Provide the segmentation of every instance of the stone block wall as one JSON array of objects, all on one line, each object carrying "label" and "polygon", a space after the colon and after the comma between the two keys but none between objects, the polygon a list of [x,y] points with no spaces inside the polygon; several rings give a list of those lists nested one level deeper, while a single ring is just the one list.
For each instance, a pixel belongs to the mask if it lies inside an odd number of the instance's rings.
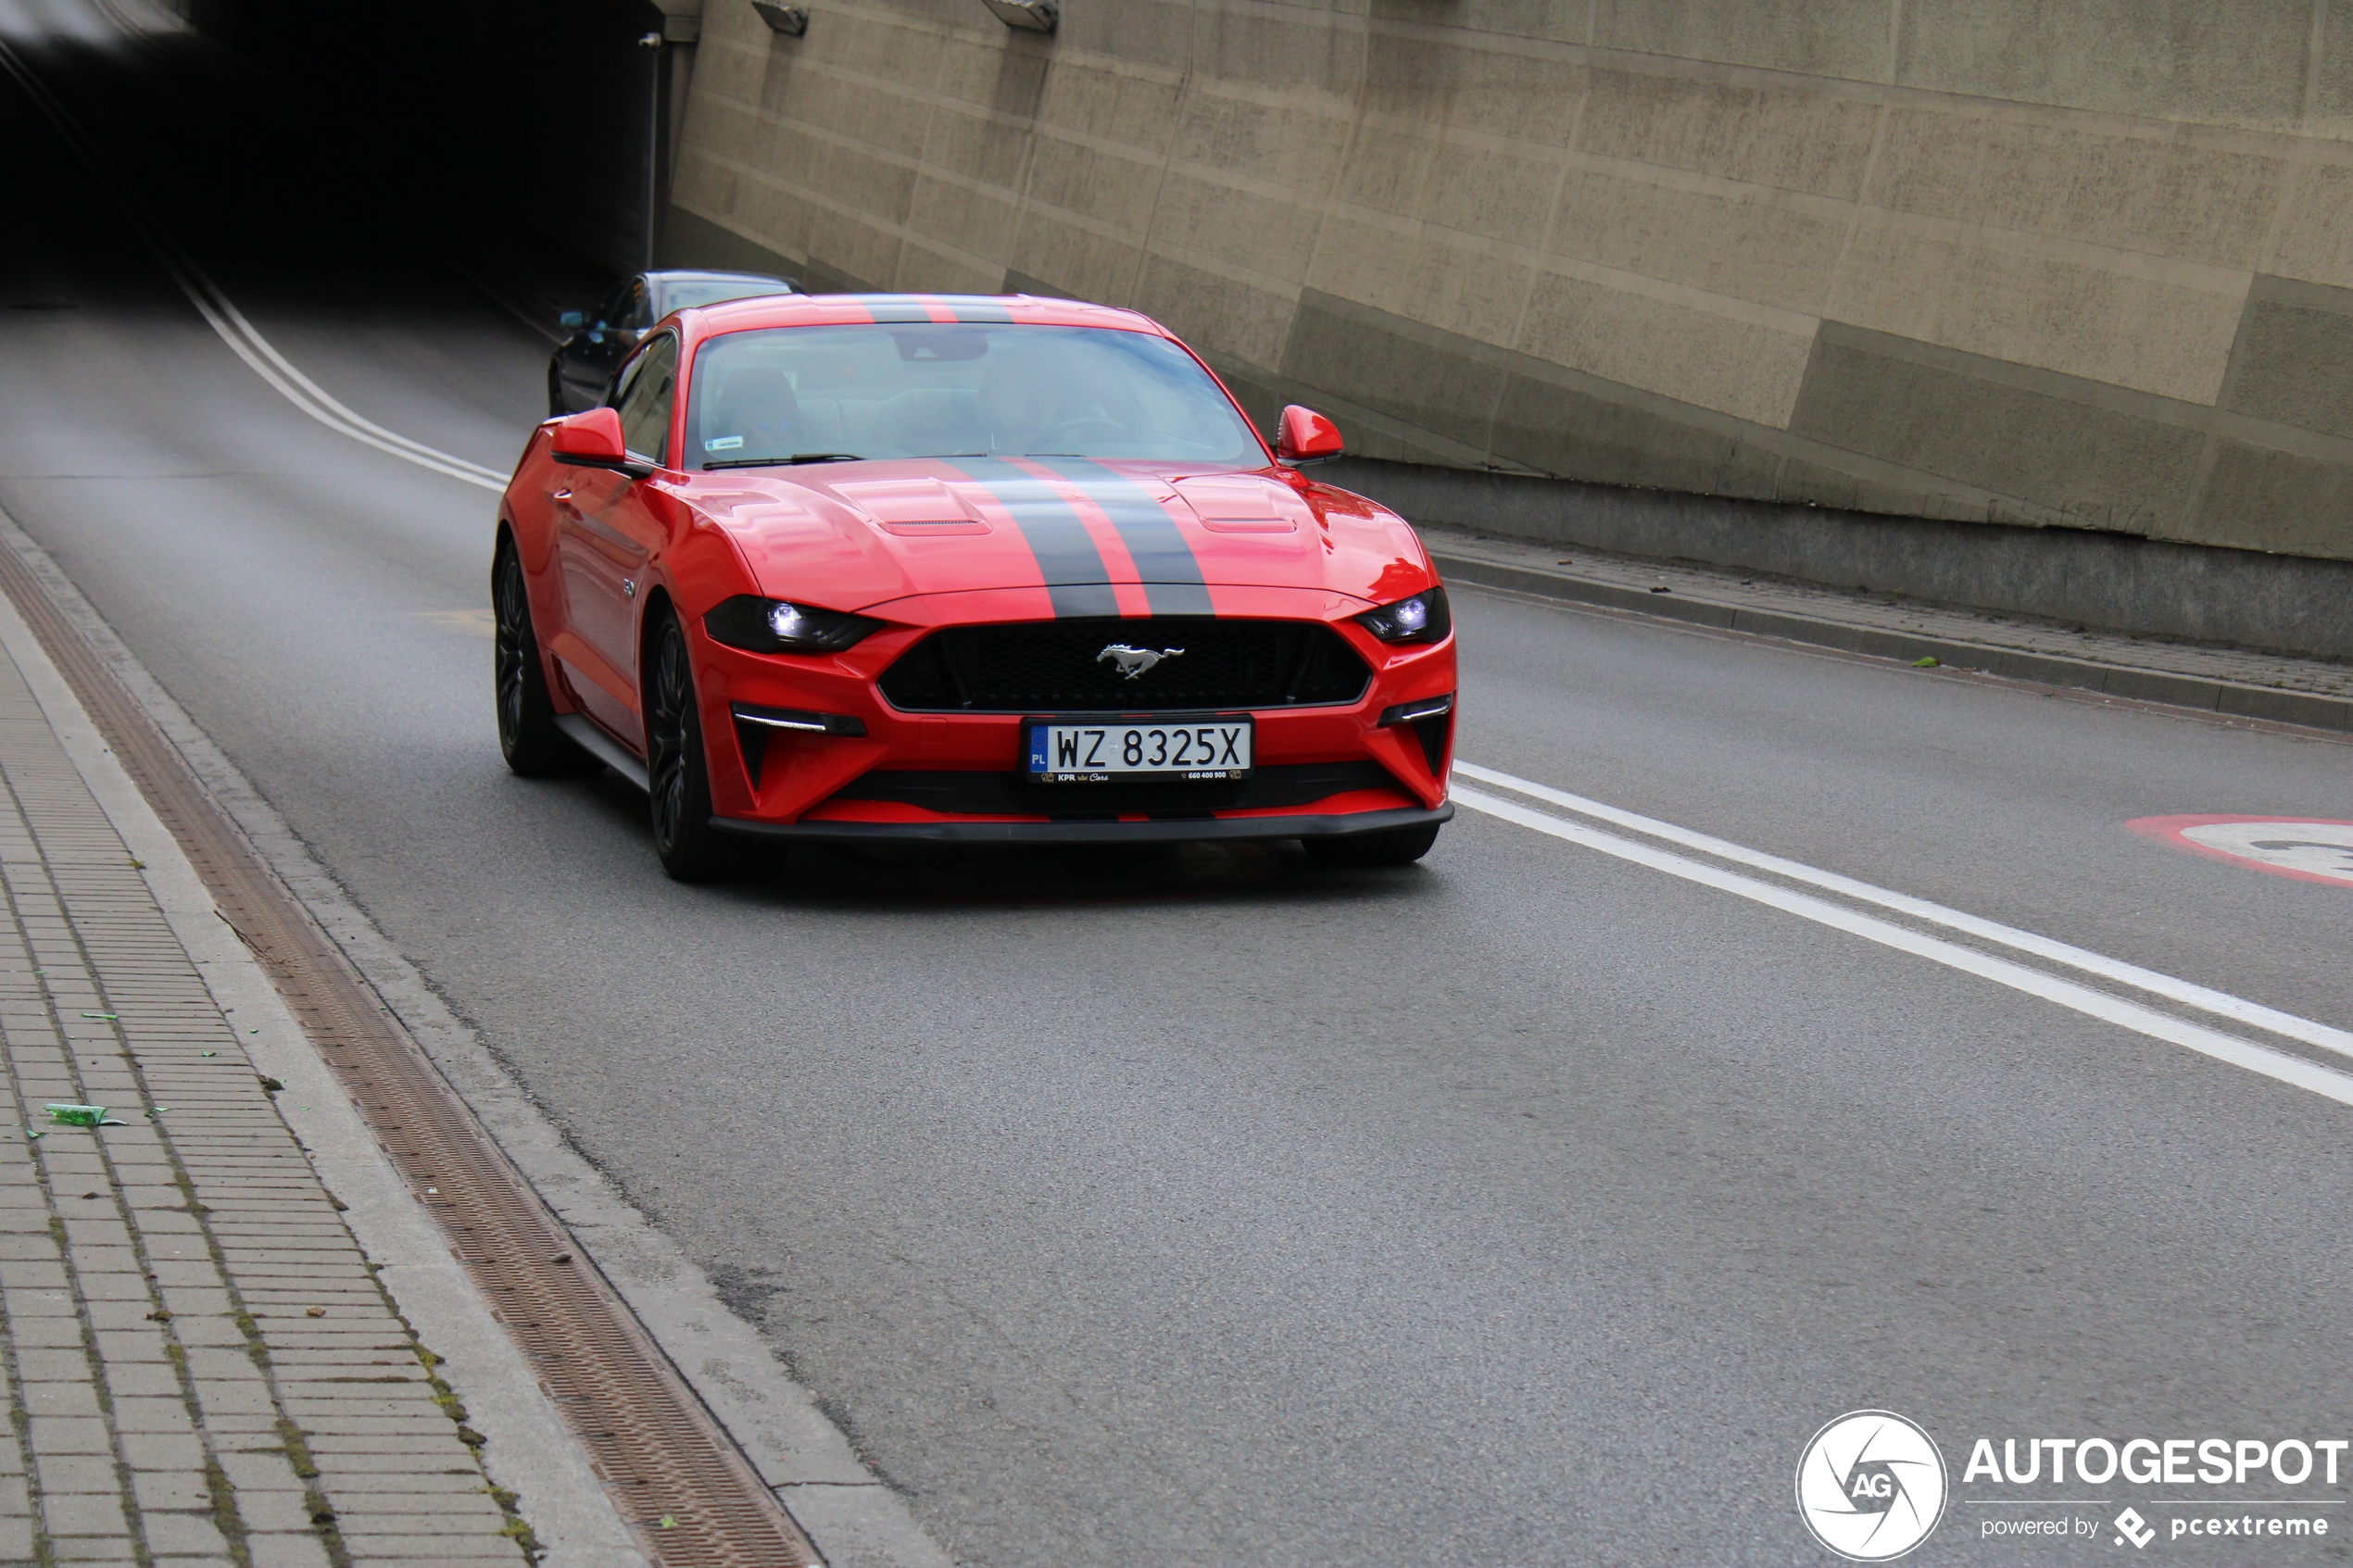
[{"label": "stone block wall", "polygon": [[1066,0],[1051,37],[1008,31],[976,0],[814,0],[805,37],[773,34],[745,0],[708,0],[673,182],[668,247],[675,259],[783,267],[819,287],[1064,294],[1143,308],[1196,344],[1261,414],[1291,399],[1323,408],[1365,456],[1919,517],[2068,527],[2353,560],[2353,6],[2296,0]]}]

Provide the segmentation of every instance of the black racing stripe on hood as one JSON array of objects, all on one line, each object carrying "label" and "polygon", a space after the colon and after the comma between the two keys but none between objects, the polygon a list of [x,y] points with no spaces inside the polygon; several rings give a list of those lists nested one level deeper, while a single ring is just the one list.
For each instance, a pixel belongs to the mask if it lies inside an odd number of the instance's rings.
[{"label": "black racing stripe on hood", "polygon": [[1202,569],[1188,540],[1153,492],[1129,477],[1101,464],[1088,459],[1038,458],[1030,459],[1081,488],[1111,521],[1134,559],[1153,615],[1211,615],[1214,613]]},{"label": "black racing stripe on hood", "polygon": [[930,323],[933,318],[927,307],[902,295],[862,295],[849,296],[868,310],[875,324],[905,324]]},{"label": "black racing stripe on hood", "polygon": [[1000,459],[948,459],[949,466],[987,488],[992,500],[1012,518],[1032,552],[1057,618],[1117,617],[1121,612],[1101,556],[1079,515],[1041,479]]}]

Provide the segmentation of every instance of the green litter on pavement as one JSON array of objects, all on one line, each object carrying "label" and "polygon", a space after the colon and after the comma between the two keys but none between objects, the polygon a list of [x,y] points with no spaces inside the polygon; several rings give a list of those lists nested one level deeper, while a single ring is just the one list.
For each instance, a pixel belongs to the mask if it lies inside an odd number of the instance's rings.
[{"label": "green litter on pavement", "polygon": [[44,1105],[55,1124],[93,1128],[107,1125],[123,1125],[120,1122],[109,1119],[105,1106],[53,1102]]},{"label": "green litter on pavement", "polygon": [[119,1021],[119,1015],[107,1012],[82,1011],[80,1016],[84,1019],[107,1021]]}]

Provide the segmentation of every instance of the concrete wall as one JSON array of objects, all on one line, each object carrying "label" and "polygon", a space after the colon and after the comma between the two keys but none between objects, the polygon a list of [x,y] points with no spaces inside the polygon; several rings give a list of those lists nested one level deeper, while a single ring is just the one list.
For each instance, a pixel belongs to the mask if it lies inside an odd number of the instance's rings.
[{"label": "concrete wall", "polygon": [[667,222],[675,258],[786,266],[821,286],[1062,293],[1144,308],[1202,347],[1261,411],[1290,399],[1324,408],[1365,456],[1943,519],[2065,526],[2353,560],[2353,4],[2292,0],[1066,0],[1053,37],[1009,31],[975,0],[814,0],[805,38],[773,35],[744,0],[707,0]]},{"label": "concrete wall", "polygon": [[[1380,501],[1418,524],[1453,524],[1484,534],[1576,549],[1686,560],[1831,587],[2168,639],[2231,646],[2353,664],[2353,562],[2167,542],[2111,533],[1894,517],[1818,506],[1705,496],[1686,493],[1347,457],[1315,471],[1317,477]],[[1431,536],[1441,554],[1448,548],[1443,533]]]}]

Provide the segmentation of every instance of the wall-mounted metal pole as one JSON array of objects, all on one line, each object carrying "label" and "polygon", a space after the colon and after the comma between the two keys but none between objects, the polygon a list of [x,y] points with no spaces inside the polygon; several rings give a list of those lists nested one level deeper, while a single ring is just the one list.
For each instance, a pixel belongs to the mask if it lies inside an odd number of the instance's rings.
[{"label": "wall-mounted metal pole", "polygon": [[661,129],[662,80],[665,62],[664,39],[661,31],[648,31],[636,40],[649,58],[648,138],[646,145],[645,209],[643,246],[643,266],[649,270],[656,265],[658,210],[662,139]]}]

